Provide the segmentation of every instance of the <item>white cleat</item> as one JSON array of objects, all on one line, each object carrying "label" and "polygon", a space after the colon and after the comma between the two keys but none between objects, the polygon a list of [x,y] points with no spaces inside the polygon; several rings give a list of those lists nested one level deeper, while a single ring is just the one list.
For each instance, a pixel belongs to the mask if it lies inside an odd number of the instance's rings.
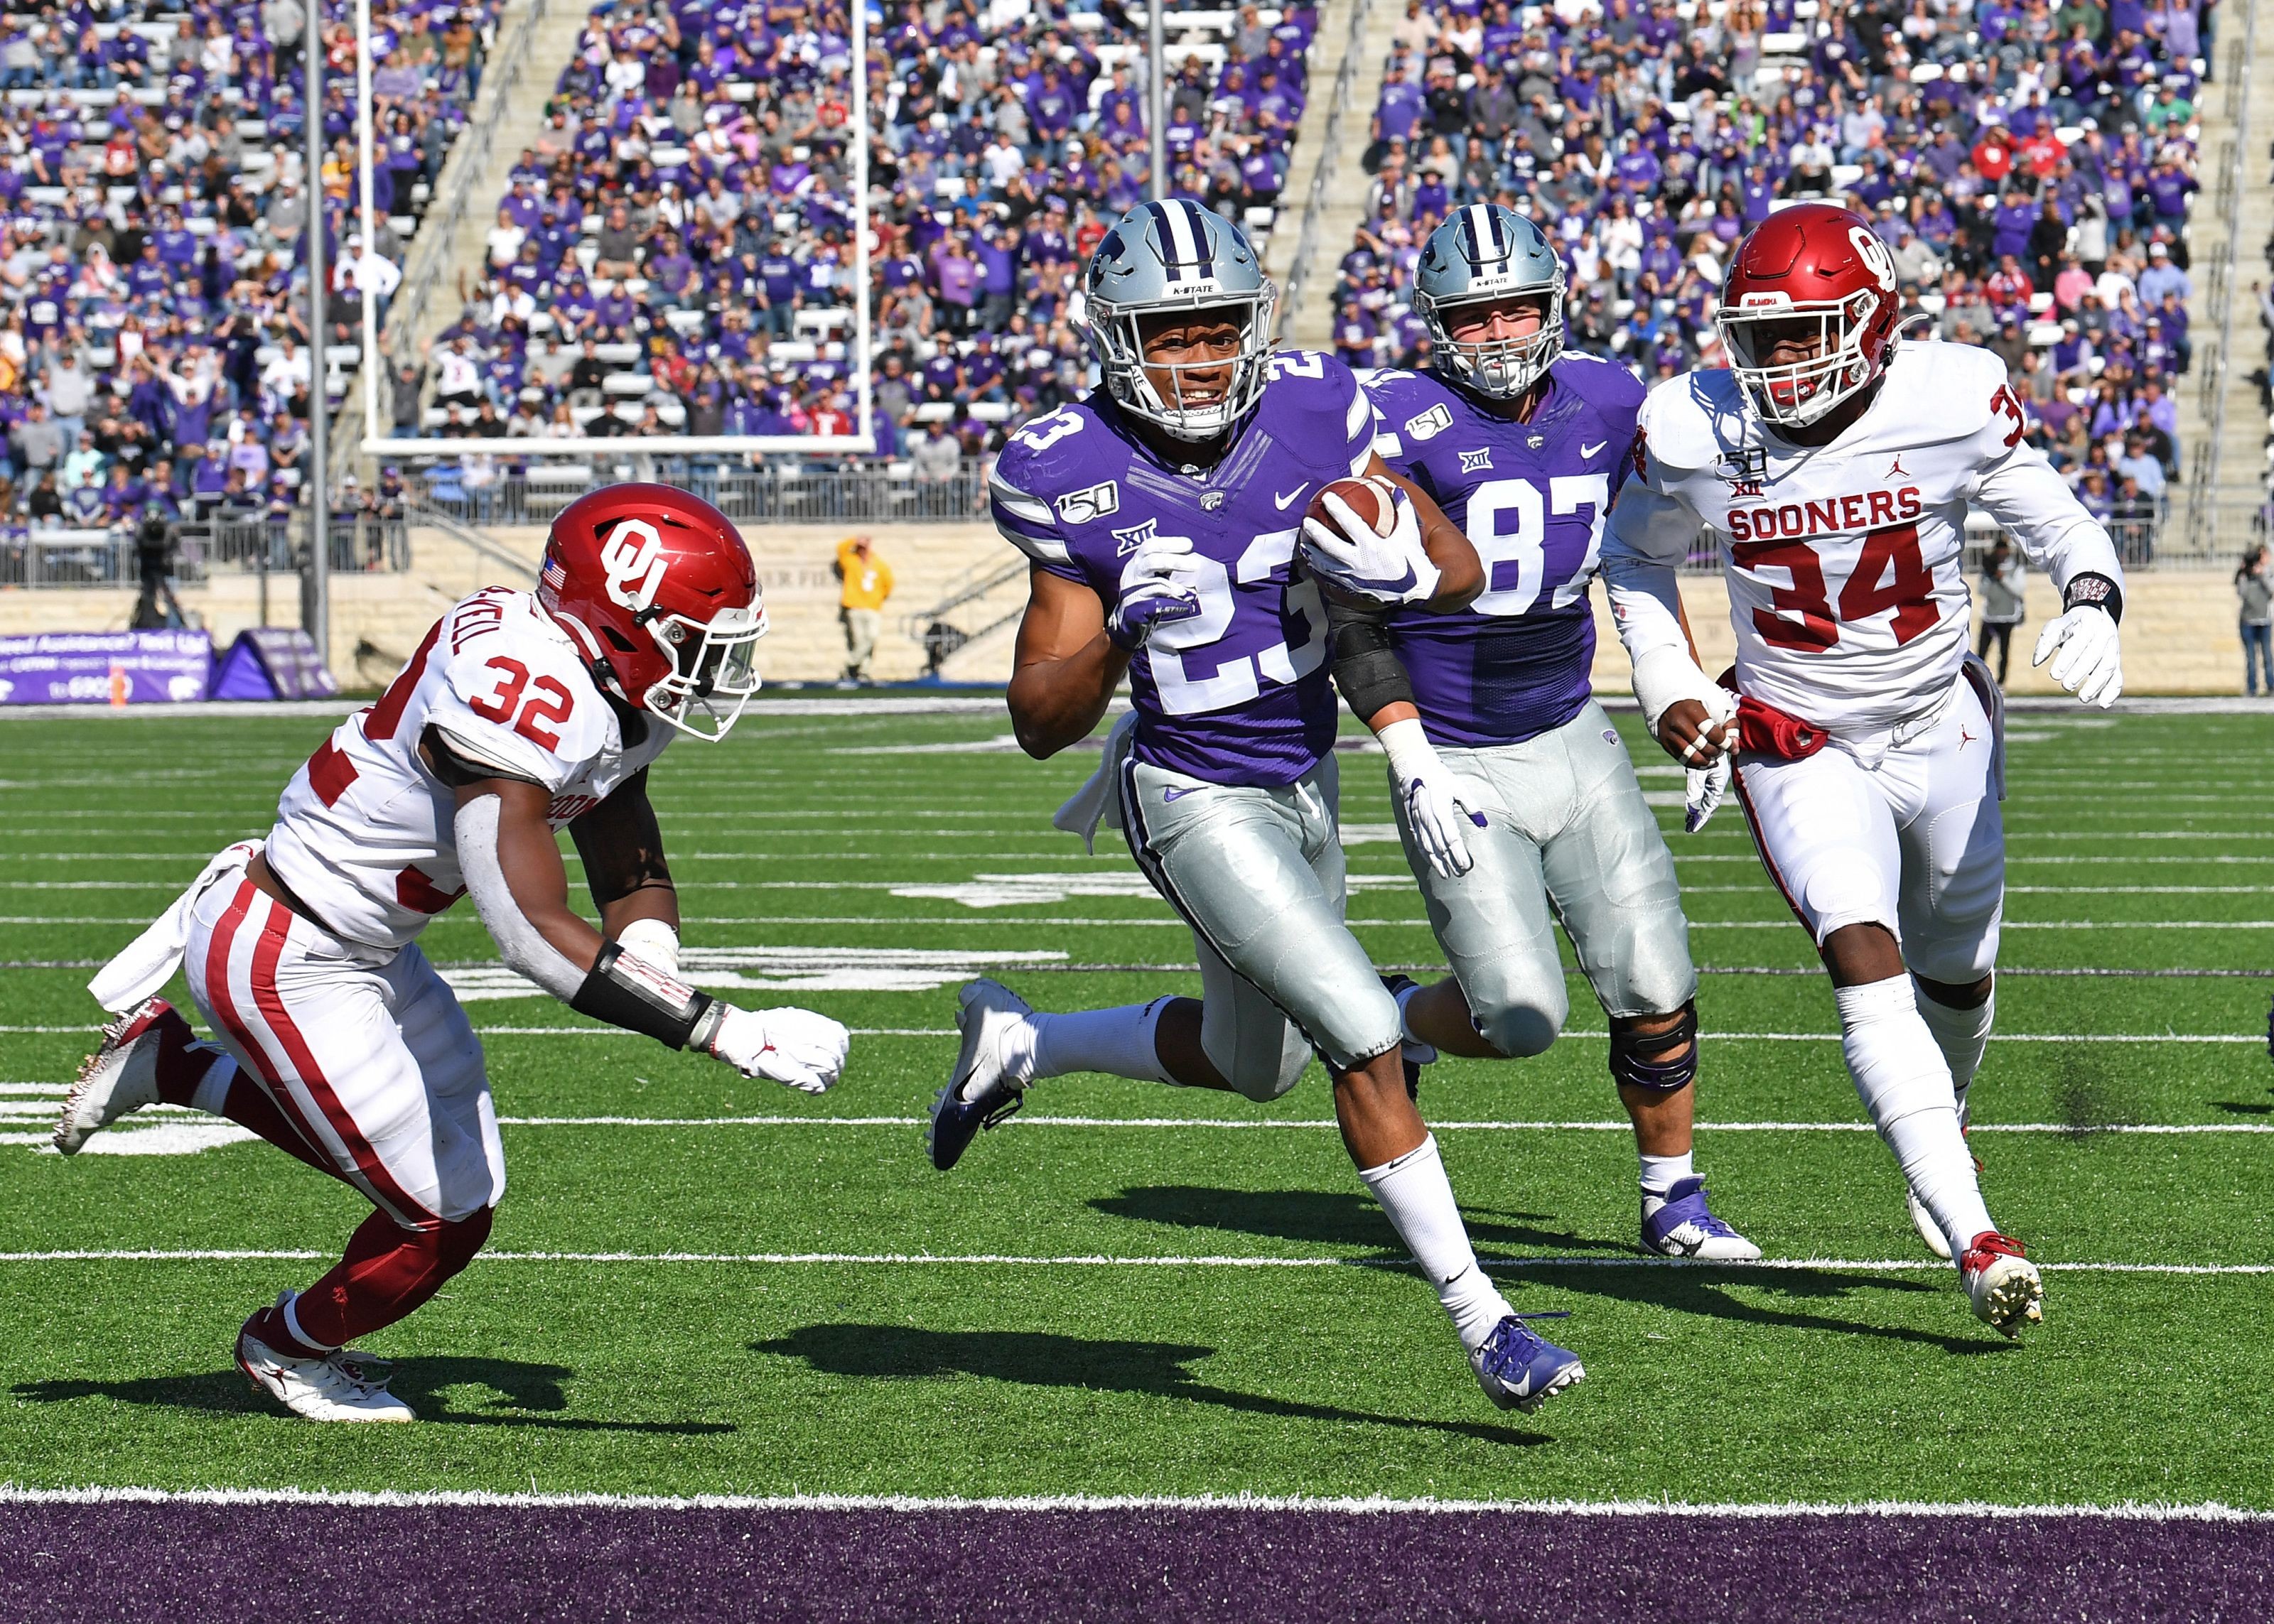
[{"label": "white cleat", "polygon": [[[405,1402],[387,1391],[384,1363],[353,1350],[339,1350],[322,1358],[298,1357],[275,1351],[253,1335],[249,1319],[236,1342],[236,1360],[253,1383],[300,1417],[319,1422],[404,1423],[417,1420],[416,1412]],[[281,1309],[293,1299],[292,1292],[281,1293],[276,1306]]]},{"label": "white cleat", "polygon": [[2022,1327],[2042,1323],[2043,1283],[2037,1267],[2028,1260],[2021,1244],[1992,1230],[1975,1237],[1962,1259],[1962,1281],[1977,1316],[2010,1338],[2017,1338]]},{"label": "white cleat", "polygon": [[133,1111],[158,1102],[157,1056],[172,1034],[164,1030],[169,1025],[181,1026],[181,1035],[191,1035],[186,1024],[164,999],[152,997],[105,1026],[99,1049],[84,1061],[51,1137],[58,1152],[74,1154],[94,1132]]},{"label": "white cleat", "polygon": [[967,983],[960,990],[957,1019],[962,1040],[955,1069],[932,1105],[927,1139],[933,1165],[944,1171],[953,1167],[973,1139],[983,1129],[998,1125],[1018,1109],[1026,1084],[1011,1077],[1006,1069],[1006,1038],[1033,1019],[1034,1011],[1020,996],[995,981],[983,978]]}]

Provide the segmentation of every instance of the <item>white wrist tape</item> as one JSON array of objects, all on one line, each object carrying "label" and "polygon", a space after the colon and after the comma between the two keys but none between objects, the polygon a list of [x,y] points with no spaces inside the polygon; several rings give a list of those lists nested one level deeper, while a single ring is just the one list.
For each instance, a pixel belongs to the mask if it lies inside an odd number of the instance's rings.
[{"label": "white wrist tape", "polygon": [[1655,735],[1666,710],[1683,700],[1698,700],[1715,719],[1723,719],[1734,710],[1734,703],[1727,691],[1711,680],[1684,648],[1661,643],[1633,659],[1632,687],[1649,731]]},{"label": "white wrist tape", "polygon": [[1418,718],[1407,718],[1382,727],[1376,735],[1387,756],[1391,771],[1401,784],[1407,783],[1437,761],[1436,752],[1427,737],[1422,723]]},{"label": "white wrist tape", "polygon": [[643,917],[626,925],[616,938],[626,952],[676,978],[679,974],[680,936],[676,929],[666,921]]}]

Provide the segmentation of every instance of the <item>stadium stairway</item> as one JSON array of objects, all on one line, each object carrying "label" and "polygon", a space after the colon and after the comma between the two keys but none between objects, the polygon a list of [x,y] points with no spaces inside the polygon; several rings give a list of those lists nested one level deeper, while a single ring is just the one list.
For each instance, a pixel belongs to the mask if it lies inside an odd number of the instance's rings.
[{"label": "stadium stairway", "polygon": [[[1326,112],[1337,99],[1332,94],[1350,26],[1350,6],[1366,0],[1337,0],[1323,8],[1317,49],[1322,57],[1312,67],[1309,82],[1314,91],[1296,151],[1317,154],[1314,162],[1331,164],[1318,214],[1307,288],[1288,332],[1296,347],[1329,350],[1335,313],[1332,299],[1336,270],[1366,215],[1367,178],[1359,162],[1370,142],[1370,130],[1396,25],[1404,16],[1403,0],[1372,0],[1367,10],[1350,91],[1342,100],[1343,117],[1336,151],[1328,153],[1322,138]],[[1273,267],[1284,280],[1289,267]],[[1301,233],[1281,233],[1292,239]]]},{"label": "stadium stairway", "polygon": [[[2232,350],[2226,357],[2224,421],[2215,498],[2222,511],[2222,538],[2238,552],[2246,540],[2238,516],[2264,500],[2274,465],[2269,462],[2270,425],[2259,381],[2268,363],[2268,335],[2263,325],[2253,284],[2267,284],[2274,258],[2274,111],[2250,100],[2274,88],[2274,19],[2248,27],[2248,7],[2222,16],[2224,34],[2218,45],[2223,82],[2213,113],[2206,119],[2200,149],[2213,163],[2222,160],[2241,109],[2250,108],[2240,141],[2234,192],[2239,217],[2232,281]],[[2193,277],[2197,296],[2190,315],[2197,323],[2218,321],[2219,312],[2208,307],[2208,247],[2225,252],[2223,236],[2214,244],[2198,243]],[[2218,353],[2223,339],[2217,327],[2195,327],[2195,366],[2200,372]],[[2216,199],[2221,188],[2208,173],[2200,203]],[[2223,232],[2226,221],[2212,217],[2211,234]],[[2183,391],[2183,414],[2198,390]],[[2240,62],[2243,72],[2232,72],[2231,62]]]},{"label": "stadium stairway", "polygon": [[[1282,194],[1281,221],[1264,247],[1265,269],[1286,297],[1307,214],[1312,186],[1321,162],[1326,162],[1325,136],[1337,102],[1332,90],[1341,72],[1349,41],[1352,11],[1367,0],[1321,0],[1317,27],[1307,64],[1307,100],[1293,147],[1294,162]],[[1345,111],[1345,135],[1351,112]],[[1330,171],[1328,183],[1330,189],[1335,177]]]}]

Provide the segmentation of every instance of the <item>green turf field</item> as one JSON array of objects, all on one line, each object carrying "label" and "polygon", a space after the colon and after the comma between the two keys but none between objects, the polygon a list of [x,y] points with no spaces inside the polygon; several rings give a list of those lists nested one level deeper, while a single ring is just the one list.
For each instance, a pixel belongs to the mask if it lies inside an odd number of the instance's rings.
[{"label": "green turf field", "polygon": [[[490,1252],[422,1312],[372,1341],[427,1425],[322,1430],[254,1401],[227,1357],[239,1320],[321,1270],[366,1209],[352,1192],[189,1113],[147,1113],[69,1162],[37,1148],[97,1019],[82,983],[226,841],[265,830],[280,786],[329,726],[319,718],[0,723],[0,1480],[35,1485],[951,1494],[1234,1492],[1733,1500],[2218,1501],[2274,1507],[2274,1428],[2262,1400],[2274,1298],[2273,1077],[2265,1051],[2274,816],[2263,788],[2274,724],[2256,716],[2015,716],[2010,736],[2008,971],[1999,993],[1999,1030],[1974,1098],[1992,1209],[2050,1266],[2045,1326],[2017,1347],[1980,1325],[1910,1231],[1894,1163],[1862,1124],[1812,952],[1760,870],[1734,806],[1698,838],[1679,835],[1679,775],[1652,745],[1636,756],[1670,826],[1706,984],[1698,1159],[1721,1210],[1790,1269],[1673,1267],[1638,1254],[1632,1148],[1605,1071],[1601,1015],[1575,977],[1572,1034],[1539,1061],[1435,1066],[1422,1094],[1479,1244],[1521,1308],[1570,1310],[1555,1337],[1584,1355],[1589,1379],[1532,1418],[1493,1411],[1342,1152],[1318,1069],[1276,1106],[1101,1079],[1052,1079],[948,1176],[928,1166],[920,1118],[952,1059],[954,987],[983,969],[1054,1009],[1198,989],[1186,933],[1107,836],[1095,859],[1047,822],[1096,757],[1028,762],[996,710],[928,715],[753,713],[724,746],[675,748],[653,778],[698,974],[742,1003],[805,1003],[857,1030],[844,1082],[815,1101],[587,1024],[533,991],[469,1004],[487,1045],[511,1173]],[[1383,966],[1441,964],[1394,838],[1377,760],[1343,757],[1359,933]],[[510,992],[470,906],[430,929],[425,950],[472,992]]]}]

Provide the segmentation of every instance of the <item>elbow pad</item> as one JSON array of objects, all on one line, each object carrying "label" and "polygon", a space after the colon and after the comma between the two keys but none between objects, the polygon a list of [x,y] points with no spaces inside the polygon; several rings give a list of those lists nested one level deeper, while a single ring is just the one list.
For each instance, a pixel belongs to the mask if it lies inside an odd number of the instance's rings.
[{"label": "elbow pad", "polygon": [[1354,716],[1366,722],[1394,703],[1415,703],[1410,677],[1396,654],[1388,628],[1379,616],[1367,614],[1329,599],[1328,613],[1332,635],[1334,680]]}]

